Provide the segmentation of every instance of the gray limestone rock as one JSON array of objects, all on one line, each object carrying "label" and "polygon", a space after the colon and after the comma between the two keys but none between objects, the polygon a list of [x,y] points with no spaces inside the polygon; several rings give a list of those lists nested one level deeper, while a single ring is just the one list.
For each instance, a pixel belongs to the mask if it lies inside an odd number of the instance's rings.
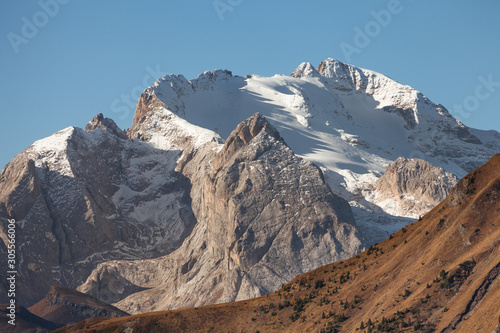
[{"label": "gray limestone rock", "polygon": [[148,289],[128,296],[115,295],[116,306],[127,312],[136,313],[232,301],[259,296],[277,289],[296,275],[333,261],[349,257],[362,250],[362,243],[356,230],[354,219],[348,203],[333,194],[325,183],[321,171],[315,165],[296,156],[281,138],[277,130],[259,113],[239,124],[231,134],[222,148],[214,150],[216,143],[210,143],[185,155],[179,162],[178,168],[194,184],[191,190],[192,208],[197,220],[197,225],[178,250],[164,257],[145,261],[117,261],[101,264],[78,290],[96,297],[111,283],[102,284],[102,278],[111,269],[118,273],[113,282],[128,281],[129,286],[139,286]]}]

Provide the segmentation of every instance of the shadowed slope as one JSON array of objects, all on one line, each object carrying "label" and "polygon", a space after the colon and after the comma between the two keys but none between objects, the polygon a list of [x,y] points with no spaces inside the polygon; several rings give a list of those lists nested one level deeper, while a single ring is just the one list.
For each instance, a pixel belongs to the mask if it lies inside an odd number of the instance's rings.
[{"label": "shadowed slope", "polygon": [[125,316],[128,314],[108,304],[102,302],[88,295],[84,294],[72,289],[57,285],[53,285],[48,292],[47,296],[34,305],[29,308],[30,312],[46,320],[63,325],[78,322],[90,318],[111,318]]}]

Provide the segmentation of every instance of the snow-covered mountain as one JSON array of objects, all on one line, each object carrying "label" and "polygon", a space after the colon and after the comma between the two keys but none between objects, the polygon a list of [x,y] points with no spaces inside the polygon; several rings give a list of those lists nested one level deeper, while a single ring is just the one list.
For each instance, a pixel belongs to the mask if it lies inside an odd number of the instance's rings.
[{"label": "snow-covered mountain", "polygon": [[19,300],[29,305],[43,297],[53,283],[74,287],[131,312],[136,312],[243,299],[272,291],[296,275],[331,261],[349,257],[367,246],[383,239],[442,200],[457,178],[485,162],[500,149],[500,133],[468,128],[452,117],[444,106],[433,103],[419,92],[377,73],[327,59],[316,68],[304,62],[289,76],[262,77],[257,75],[233,76],[227,69],[206,72],[190,82],[181,75],[165,75],[143,92],[138,102],[131,129],[122,132],[111,120],[99,115],[90,121],[85,130],[70,127],[36,142],[14,158],[0,173],[0,239],[0,264],[6,264],[6,218],[16,218],[19,226]]},{"label": "snow-covered mountain", "polygon": [[[52,283],[74,288],[84,281],[97,263],[114,259],[140,259],[157,257],[175,250],[191,232],[196,222],[191,207],[189,179],[175,171],[179,151],[168,151],[156,149],[139,140],[129,140],[116,126],[113,121],[99,115],[90,122],[85,132],[80,128],[69,127],[35,143],[19,154],[0,173],[0,214],[2,221],[0,232],[0,253],[6,253],[7,238],[6,217],[17,220],[17,260],[19,268],[17,301],[28,306],[41,299]],[[6,297],[7,293],[0,293],[0,297]]]},{"label": "snow-covered mountain", "polygon": [[[493,154],[500,151],[500,134],[495,131],[485,131],[469,128],[453,117],[444,106],[432,102],[417,90],[397,82],[381,74],[343,63],[330,58],[322,62],[316,70],[310,63],[301,63],[290,76],[278,75],[271,77],[262,77],[258,75],[233,76],[229,70],[218,70],[203,73],[195,79],[188,81],[181,75],[167,75],[157,80],[141,97],[139,104],[130,133],[151,142],[158,148],[170,147],[169,140],[158,140],[164,131],[142,126],[141,120],[155,104],[150,100],[161,102],[167,109],[190,123],[214,131],[225,139],[239,122],[258,111],[275,126],[295,153],[317,164],[323,171],[332,190],[350,202],[359,225],[374,242],[378,242],[407,223],[409,219],[423,215],[428,209],[396,210],[387,208],[395,205],[386,202],[383,206],[373,199],[379,196],[371,190],[377,180],[391,163],[399,157],[422,159],[460,178],[470,171],[486,162]],[[423,202],[422,208],[435,202]]]},{"label": "snow-covered mountain", "polygon": [[[499,148],[499,134],[493,131],[489,132],[470,129],[452,117],[444,106],[432,103],[424,95],[412,88],[398,83],[383,75],[342,63],[329,58],[318,66],[319,72],[307,63],[301,64],[291,76],[277,75],[268,78],[250,74],[247,78],[232,75],[227,69],[204,73],[189,82],[181,75],[164,76],[154,83],[152,90],[155,96],[173,112],[192,124],[213,130],[225,138],[239,122],[258,111],[274,124],[296,153],[335,172],[341,172],[349,169],[359,174],[370,172],[382,173],[388,164],[381,166],[380,160],[392,161],[399,157],[423,157],[453,173],[461,176],[491,156],[491,151]],[[136,113],[135,122],[142,115]]]},{"label": "snow-covered mountain", "polygon": [[36,142],[14,158],[0,174],[0,213],[2,217],[0,250],[2,263],[7,257],[7,218],[14,218],[20,227],[17,235],[19,270],[17,300],[29,305],[41,299],[51,285],[56,283],[74,288],[86,281],[79,289],[106,302],[113,302],[134,312],[229,301],[257,296],[275,290],[298,274],[335,260],[345,259],[359,252],[365,243],[357,230],[351,208],[345,200],[332,193],[318,167],[294,154],[275,129],[258,113],[240,124],[223,145],[216,133],[191,125],[160,105],[145,117],[141,124],[150,127],[151,139],[160,149],[145,141],[128,139],[112,120],[99,115],[90,121],[85,131],[71,127]]}]

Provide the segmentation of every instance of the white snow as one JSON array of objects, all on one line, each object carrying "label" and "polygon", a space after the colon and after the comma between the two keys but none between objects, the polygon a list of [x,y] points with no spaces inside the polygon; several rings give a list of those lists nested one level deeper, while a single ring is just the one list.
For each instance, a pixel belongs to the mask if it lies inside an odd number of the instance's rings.
[{"label": "white snow", "polygon": [[[158,108],[152,116],[152,121],[150,124],[149,132],[152,136],[149,142],[155,148],[166,150],[173,150],[179,148],[175,143],[176,138],[181,137],[190,137],[194,147],[198,148],[204,144],[210,142],[223,142],[222,138],[216,132],[193,124],[180,117],[168,109],[162,108]],[[168,121],[163,120],[168,117]],[[174,130],[176,135],[172,135]]]},{"label": "white snow", "polygon": [[[66,153],[69,139],[74,133],[76,129],[73,127],[68,127],[55,133],[50,136],[35,142],[27,149],[28,157],[34,160],[36,168],[40,168],[45,165],[54,170],[57,170],[60,174],[62,176],[74,177],[69,163],[67,159]],[[43,174],[39,172],[38,175],[43,178]]]},{"label": "white snow", "polygon": [[40,153],[45,152],[64,151],[67,146],[67,141],[73,133],[75,129],[74,127],[68,127],[64,129],[55,133],[50,136],[34,142],[31,147],[32,147],[33,152],[37,152]]}]

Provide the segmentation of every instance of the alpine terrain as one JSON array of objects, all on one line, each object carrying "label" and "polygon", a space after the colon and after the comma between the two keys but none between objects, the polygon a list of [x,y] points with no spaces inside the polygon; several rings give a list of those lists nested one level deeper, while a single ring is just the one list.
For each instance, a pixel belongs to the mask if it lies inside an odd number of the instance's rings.
[{"label": "alpine terrain", "polygon": [[[122,130],[110,119],[98,114],[84,128],[69,127],[36,142],[15,157],[0,173],[0,265],[7,265],[7,219],[15,219],[18,269],[16,302],[30,307],[45,297],[53,284],[69,287],[130,314],[243,300],[274,292],[298,275],[329,263],[350,258],[424,215],[445,198],[458,180],[486,162],[500,150],[500,133],[469,128],[452,117],[443,105],[432,103],[422,93],[375,72],[327,59],[316,68],[304,62],[289,76],[234,75],[228,70],[208,71],[189,81],[181,75],[168,75],[160,78],[140,95],[130,129]],[[0,302],[7,301],[7,281],[1,280]]]},{"label": "alpine terrain", "polygon": [[447,198],[419,220],[403,228],[382,242],[347,260],[336,262],[298,276],[274,293],[256,299],[203,307],[135,315],[116,319],[87,320],[61,329],[56,332],[70,332],[121,331],[127,328],[131,331],[188,332],[410,332],[499,332],[500,262],[500,154],[496,154],[484,165],[470,173],[453,188]]}]

